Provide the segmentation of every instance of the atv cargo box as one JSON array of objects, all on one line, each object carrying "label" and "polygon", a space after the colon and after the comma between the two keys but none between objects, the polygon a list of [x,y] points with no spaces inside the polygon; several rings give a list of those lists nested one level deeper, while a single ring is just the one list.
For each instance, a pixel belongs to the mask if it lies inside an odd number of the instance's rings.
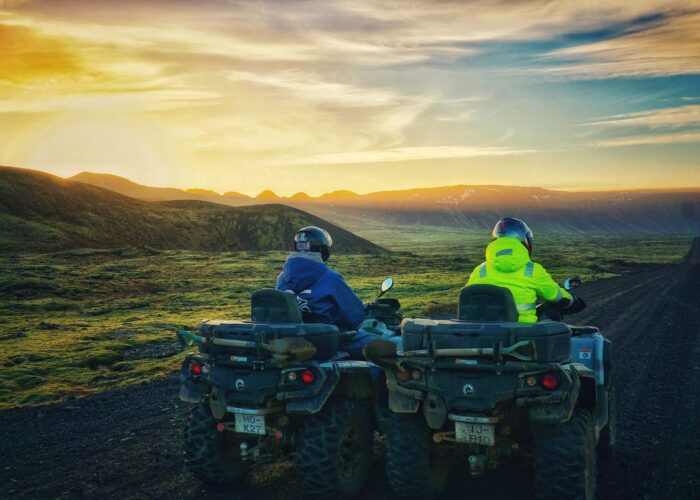
[{"label": "atv cargo box", "polygon": [[512,322],[489,322],[479,323],[457,320],[405,319],[402,324],[403,347],[405,351],[428,349],[429,340],[433,342],[436,348],[490,348],[500,341],[505,348],[520,341],[535,341],[538,362],[561,362],[570,359],[571,330],[565,323],[549,321],[531,324]]},{"label": "atv cargo box", "polygon": [[[339,344],[339,331],[336,326],[325,324],[290,323],[266,323],[246,321],[223,320],[206,320],[201,323],[199,330],[201,336],[207,338],[216,338],[261,343],[265,343],[273,339],[287,337],[301,337],[310,342],[316,347],[317,351],[314,359],[323,360],[331,358],[337,353]],[[214,345],[207,342],[200,344],[201,352],[228,354],[250,355],[255,349]]]}]

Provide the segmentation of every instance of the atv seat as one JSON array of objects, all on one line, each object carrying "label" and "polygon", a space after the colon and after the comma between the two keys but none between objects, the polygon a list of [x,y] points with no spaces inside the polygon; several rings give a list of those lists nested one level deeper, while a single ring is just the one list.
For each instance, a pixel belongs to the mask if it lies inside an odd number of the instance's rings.
[{"label": "atv seat", "polygon": [[251,300],[251,319],[253,322],[276,323],[303,323],[302,314],[295,294],[281,291],[269,288],[263,288],[252,293]]},{"label": "atv seat", "polygon": [[519,314],[513,296],[509,289],[492,285],[479,284],[475,285],[466,286],[461,289],[458,307],[458,319],[463,321],[476,322],[518,322]]}]

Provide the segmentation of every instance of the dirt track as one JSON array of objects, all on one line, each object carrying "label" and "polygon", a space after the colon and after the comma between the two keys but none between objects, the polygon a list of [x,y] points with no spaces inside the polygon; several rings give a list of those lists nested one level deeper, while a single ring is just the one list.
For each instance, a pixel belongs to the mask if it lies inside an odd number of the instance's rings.
[{"label": "dirt track", "polygon": [[[596,325],[615,342],[615,364],[619,414],[617,459],[613,470],[603,471],[599,481],[599,498],[689,499],[698,497],[700,458],[700,304],[700,240],[696,240],[695,258],[681,265],[657,267],[630,275],[584,284],[577,293],[587,301],[588,308],[572,322]],[[0,440],[3,463],[0,467],[0,498],[86,497],[91,498],[242,498],[299,498],[301,494],[295,479],[293,460],[262,464],[254,470],[247,485],[234,490],[205,489],[185,471],[180,448],[180,437],[189,406],[177,401],[178,383],[174,376],[167,379],[38,409],[21,409],[0,413]],[[485,477],[474,481],[462,474],[452,480],[446,497],[531,498],[530,483],[526,468],[515,468],[488,473]],[[374,466],[364,498],[387,498],[389,489],[383,470],[381,449],[378,445]]]}]

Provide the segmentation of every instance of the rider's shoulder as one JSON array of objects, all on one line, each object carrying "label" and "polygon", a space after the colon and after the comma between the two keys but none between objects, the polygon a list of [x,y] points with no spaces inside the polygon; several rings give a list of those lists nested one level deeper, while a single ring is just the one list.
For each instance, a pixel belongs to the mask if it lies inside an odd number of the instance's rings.
[{"label": "rider's shoulder", "polygon": [[537,262],[533,261],[531,261],[531,263],[533,267],[533,274],[539,275],[543,275],[543,274],[547,275],[549,274],[544,266]]},{"label": "rider's shoulder", "polygon": [[329,268],[328,268],[324,274],[324,278],[330,280],[335,281],[339,281],[345,283],[345,279],[343,278],[341,274]]}]

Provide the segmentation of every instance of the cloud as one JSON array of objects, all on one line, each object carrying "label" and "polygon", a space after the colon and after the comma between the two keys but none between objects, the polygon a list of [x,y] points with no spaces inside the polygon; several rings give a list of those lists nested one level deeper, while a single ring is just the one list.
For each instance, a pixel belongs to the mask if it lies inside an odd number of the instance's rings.
[{"label": "cloud", "polygon": [[601,120],[589,123],[589,125],[608,127],[646,127],[651,128],[672,127],[670,128],[685,127],[691,125],[700,125],[700,105],[686,105],[677,107],[657,109],[611,116]]},{"label": "cloud", "polygon": [[591,144],[597,147],[614,147],[634,145],[655,145],[681,143],[690,143],[700,141],[700,105],[685,105],[681,106],[648,110],[611,116],[586,124],[595,128],[616,133],[623,132],[624,136],[603,139]]},{"label": "cloud", "polygon": [[466,110],[454,115],[450,115],[440,116],[436,117],[436,120],[446,122],[466,122],[471,121],[475,113],[475,110]]},{"label": "cloud", "polygon": [[322,165],[341,164],[376,163],[418,160],[428,160],[458,158],[467,158],[483,156],[501,156],[520,155],[534,153],[534,150],[518,150],[505,147],[453,146],[428,146],[424,147],[400,147],[383,150],[361,151],[327,154],[297,159],[288,163],[304,165],[318,164]]},{"label": "cloud", "polygon": [[365,88],[355,86],[347,83],[326,81],[323,76],[311,73],[307,74],[297,71],[288,71],[274,74],[234,71],[227,74],[232,81],[238,82],[242,81],[277,88],[301,99],[332,104],[341,107],[371,107],[394,106],[399,104],[407,99],[392,90]]},{"label": "cloud", "polygon": [[0,81],[13,82],[23,82],[59,76],[71,78],[75,78],[85,69],[79,56],[75,54],[75,48],[70,44],[59,38],[39,35],[29,28],[4,24],[0,15]]},{"label": "cloud", "polygon": [[693,143],[700,142],[700,131],[690,132],[663,134],[651,134],[630,136],[600,141],[596,145],[600,147],[617,147],[643,145],[658,145],[682,143]]},{"label": "cloud", "polygon": [[686,74],[700,74],[700,12],[671,15],[647,29],[632,31],[616,38],[566,48],[550,52],[546,57],[561,62],[557,66],[540,69],[550,74],[568,75],[577,78],[603,78],[664,76]]}]

